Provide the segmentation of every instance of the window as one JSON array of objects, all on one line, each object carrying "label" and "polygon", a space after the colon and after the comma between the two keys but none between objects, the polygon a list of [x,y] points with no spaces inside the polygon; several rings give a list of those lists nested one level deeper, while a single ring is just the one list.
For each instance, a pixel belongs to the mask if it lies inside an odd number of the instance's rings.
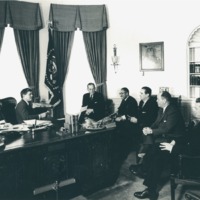
[{"label": "window", "polygon": [[5,28],[5,29],[2,47],[0,53],[0,99],[8,97],[14,97],[18,102],[21,98],[20,95],[20,92],[23,88],[28,87],[27,81],[26,81],[22,67],[19,55],[18,54],[16,45],[14,35],[13,29],[9,27]]},{"label": "window", "polygon": [[90,81],[94,83],[94,81],[89,65],[84,44],[82,33],[81,31],[76,31],[73,45],[71,55],[69,66],[69,70],[66,79],[63,92],[64,92],[65,112],[65,113],[72,114],[78,114],[80,110],[82,104],[82,100],[83,94],[87,92],[87,85]]}]

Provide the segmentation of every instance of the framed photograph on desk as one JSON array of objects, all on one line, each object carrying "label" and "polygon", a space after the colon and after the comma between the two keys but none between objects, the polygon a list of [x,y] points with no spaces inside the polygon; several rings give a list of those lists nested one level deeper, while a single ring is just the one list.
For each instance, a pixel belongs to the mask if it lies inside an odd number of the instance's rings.
[{"label": "framed photograph on desk", "polygon": [[141,43],[139,44],[140,56],[140,71],[164,71],[164,42],[154,42],[152,43]]}]

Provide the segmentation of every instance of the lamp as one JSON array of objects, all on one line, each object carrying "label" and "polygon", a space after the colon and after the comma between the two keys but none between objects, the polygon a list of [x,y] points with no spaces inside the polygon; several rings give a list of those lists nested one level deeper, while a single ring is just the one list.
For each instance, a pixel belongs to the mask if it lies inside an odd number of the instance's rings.
[{"label": "lamp", "polygon": [[112,64],[110,64],[114,66],[114,70],[116,74],[118,70],[119,60],[119,56],[117,56],[117,49],[116,44],[114,44],[113,49],[114,55],[112,57]]}]

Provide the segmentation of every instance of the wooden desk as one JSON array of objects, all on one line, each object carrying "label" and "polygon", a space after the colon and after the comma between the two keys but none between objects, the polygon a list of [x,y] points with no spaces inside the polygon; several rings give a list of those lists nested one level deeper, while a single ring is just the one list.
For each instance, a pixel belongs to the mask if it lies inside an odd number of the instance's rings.
[{"label": "wooden desk", "polygon": [[48,130],[31,133],[32,132],[27,132],[19,137],[9,144],[7,144],[5,149],[0,152],[0,193],[1,199],[26,199],[28,200],[33,198],[33,189],[50,184],[56,181],[61,181],[71,178],[75,178],[81,189],[81,192],[86,193],[90,193],[108,185],[113,184],[118,173],[118,167],[115,171],[116,162],[114,159],[117,154],[116,149],[120,149],[115,146],[116,142],[115,141],[115,129],[107,129],[89,133],[81,132],[71,135],[60,136],[56,134],[56,130],[52,128]]}]

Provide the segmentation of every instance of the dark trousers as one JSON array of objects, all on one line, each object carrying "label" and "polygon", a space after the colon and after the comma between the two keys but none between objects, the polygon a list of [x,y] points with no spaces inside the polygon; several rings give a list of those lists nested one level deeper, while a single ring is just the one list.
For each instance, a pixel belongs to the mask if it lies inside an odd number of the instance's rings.
[{"label": "dark trousers", "polygon": [[119,140],[120,145],[122,153],[124,156],[128,156],[127,155],[131,150],[135,148],[135,146],[139,144],[138,139],[138,133],[137,126],[133,125],[135,124],[130,124],[130,121],[129,123],[125,122],[119,122],[121,123],[117,123],[117,128]]},{"label": "dark trousers", "polygon": [[161,144],[157,143],[153,145],[152,144],[149,150],[145,156],[143,162],[143,167],[145,172],[146,170],[146,175],[143,184],[147,186],[151,191],[155,191],[157,190],[157,186],[164,168],[170,161],[171,163],[171,159],[169,151],[164,151],[160,150],[159,145]]}]

